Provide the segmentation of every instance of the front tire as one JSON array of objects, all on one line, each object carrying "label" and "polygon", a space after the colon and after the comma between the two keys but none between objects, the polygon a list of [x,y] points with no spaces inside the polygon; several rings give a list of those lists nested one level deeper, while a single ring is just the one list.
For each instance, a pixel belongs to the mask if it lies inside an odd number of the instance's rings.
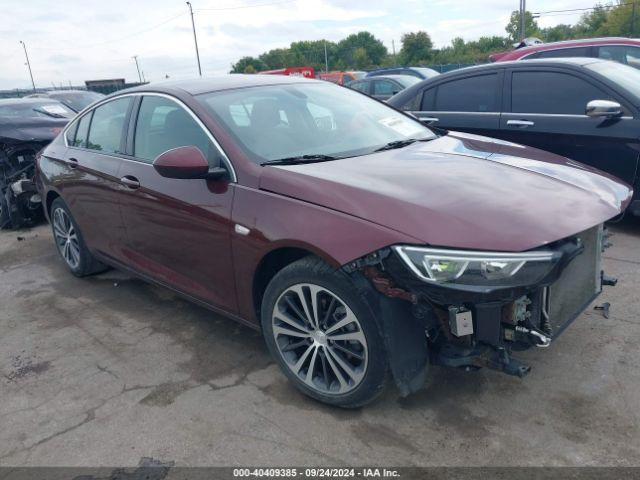
[{"label": "front tire", "polygon": [[305,394],[324,403],[340,407],[355,408],[369,403],[382,393],[386,382],[388,361],[382,338],[370,307],[346,274],[335,270],[319,259],[310,256],[290,264],[275,275],[267,287],[262,303],[261,321],[266,343],[271,353],[287,377]]},{"label": "front tire", "polygon": [[58,252],[68,268],[76,276],[81,277],[101,272],[107,269],[105,265],[95,259],[88,249],[79,228],[66,204],[61,198],[57,198],[52,202],[50,213],[51,225],[54,239]]}]

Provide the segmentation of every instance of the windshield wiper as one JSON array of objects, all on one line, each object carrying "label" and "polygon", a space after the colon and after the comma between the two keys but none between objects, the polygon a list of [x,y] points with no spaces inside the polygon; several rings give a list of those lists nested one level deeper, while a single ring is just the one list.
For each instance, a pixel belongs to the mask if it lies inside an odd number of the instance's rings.
[{"label": "windshield wiper", "polygon": [[401,148],[422,140],[417,139],[413,138],[409,138],[411,139],[399,140],[390,142],[374,151],[377,152]]},{"label": "windshield wiper", "polygon": [[321,162],[335,160],[342,158],[323,154],[313,154],[311,155],[306,155],[289,157],[285,158],[266,161],[259,164],[263,166],[270,165],[295,165],[300,164]]}]

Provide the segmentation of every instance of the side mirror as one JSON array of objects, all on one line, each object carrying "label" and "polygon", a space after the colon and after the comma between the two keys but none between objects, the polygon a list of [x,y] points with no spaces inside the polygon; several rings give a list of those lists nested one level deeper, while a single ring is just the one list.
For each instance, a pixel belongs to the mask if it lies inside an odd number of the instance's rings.
[{"label": "side mirror", "polygon": [[201,150],[194,146],[182,146],[167,151],[161,154],[154,160],[153,165],[156,171],[162,176],[167,178],[182,179],[208,179],[219,178],[225,174],[226,170],[218,165],[211,168],[207,160]]},{"label": "side mirror", "polygon": [[588,103],[586,109],[586,115],[593,118],[611,118],[619,116],[623,114],[622,106],[618,102],[606,100],[593,100]]}]

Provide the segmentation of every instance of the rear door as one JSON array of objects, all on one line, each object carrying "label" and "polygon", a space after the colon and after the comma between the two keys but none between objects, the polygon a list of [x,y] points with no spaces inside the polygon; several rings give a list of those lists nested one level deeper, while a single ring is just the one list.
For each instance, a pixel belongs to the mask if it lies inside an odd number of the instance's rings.
[{"label": "rear door", "polygon": [[69,146],[65,155],[68,176],[64,178],[62,194],[81,230],[85,240],[90,248],[110,257],[122,260],[122,248],[125,238],[119,207],[122,188],[118,173],[122,163],[128,118],[133,100],[132,96],[125,96],[104,103],[84,115],[73,124],[66,139]]},{"label": "rear door", "polygon": [[171,97],[155,94],[146,94],[139,98],[129,132],[128,160],[124,161],[119,174],[128,187],[122,206],[122,215],[128,238],[126,250],[129,265],[145,275],[189,295],[230,312],[237,312],[235,285],[231,257],[231,210],[235,184],[227,180],[173,179],[160,176],[152,165],[153,160],[165,151],[182,146],[197,146],[211,161],[223,155],[205,128],[186,106]]},{"label": "rear door", "polygon": [[[506,87],[507,107],[502,116],[500,137],[513,142],[532,146],[564,156],[606,171],[630,183],[635,179],[638,163],[638,140],[640,132],[640,123],[634,116],[635,110],[607,86],[588,76],[574,70],[547,67],[511,69],[508,73],[508,79]],[[613,100],[622,104],[625,109],[624,116],[614,119],[592,118],[585,114],[587,103],[593,100]]]},{"label": "rear door", "polygon": [[486,72],[480,72],[438,83],[428,87],[419,94],[414,106],[419,108],[411,112],[426,124],[450,130],[461,131],[494,137],[499,130],[502,93],[502,85],[503,69]]}]

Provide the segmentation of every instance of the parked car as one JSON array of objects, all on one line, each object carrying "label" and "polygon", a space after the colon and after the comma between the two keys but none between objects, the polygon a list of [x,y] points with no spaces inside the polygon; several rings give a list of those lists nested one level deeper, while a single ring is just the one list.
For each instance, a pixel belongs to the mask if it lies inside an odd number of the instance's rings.
[{"label": "parked car", "polygon": [[344,86],[357,79],[356,75],[350,72],[341,72],[338,71],[334,72],[319,73],[317,76],[318,79],[328,81],[339,85]]},{"label": "parked car", "polygon": [[576,58],[520,62],[498,63],[459,70],[413,86],[388,101],[392,106],[412,113],[429,124],[437,127],[478,134],[539,148],[592,166],[614,175],[635,187],[636,193],[629,211],[640,216],[640,167],[639,163],[640,139],[640,71],[618,63],[594,59]]},{"label": "parked car", "polygon": [[406,75],[387,75],[383,76],[368,77],[348,83],[347,87],[361,92],[380,100],[386,101],[394,95],[415,84],[421,82],[417,77]]},{"label": "parked car", "polygon": [[628,65],[635,68],[640,68],[640,40],[636,39],[608,37],[610,38],[602,38],[564,41],[560,42],[544,43],[518,48],[512,51],[495,54],[490,56],[491,62],[498,62],[539,59],[549,59],[563,57],[589,57],[615,61]]},{"label": "parked car", "polygon": [[114,94],[81,113],[44,151],[38,161],[38,185],[61,257],[73,275],[84,276],[113,266],[169,288],[202,305],[261,331],[272,354],[285,375],[305,394],[332,405],[352,407],[368,403],[382,392],[386,378],[393,378],[404,395],[423,387],[429,362],[461,368],[491,367],[515,375],[524,375],[530,368],[513,357],[511,351],[549,344],[600,293],[602,280],[600,265],[603,222],[619,214],[629,203],[632,191],[620,181],[582,165],[539,150],[462,133],[437,134],[412,117],[355,92],[326,82],[283,76],[231,75],[224,77],[141,86]]},{"label": "parked car", "polygon": [[36,99],[0,99],[0,229],[26,227],[35,223],[42,218],[41,200],[32,181],[34,175],[36,154],[54,138],[68,122],[67,116],[74,114],[56,101]]},{"label": "parked car", "polygon": [[427,79],[439,75],[439,72],[429,68],[423,67],[392,67],[388,68],[383,68],[367,72],[366,77],[371,77],[383,75],[407,75],[416,77],[420,79]]},{"label": "parked car", "polygon": [[38,93],[30,95],[26,98],[48,98],[56,100],[62,103],[75,112],[79,112],[92,103],[105,97],[105,95],[97,92],[82,90],[54,90],[50,91]]}]

